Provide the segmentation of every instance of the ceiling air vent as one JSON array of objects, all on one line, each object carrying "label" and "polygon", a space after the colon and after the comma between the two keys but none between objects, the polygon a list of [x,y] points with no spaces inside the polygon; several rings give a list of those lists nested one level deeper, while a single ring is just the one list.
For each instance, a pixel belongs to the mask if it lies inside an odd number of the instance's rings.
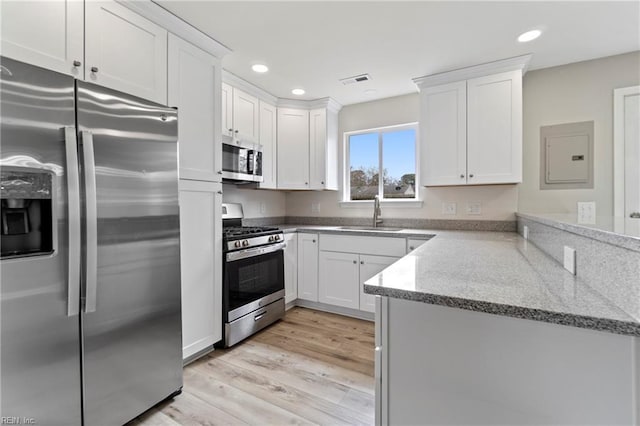
[{"label": "ceiling air vent", "polygon": [[345,85],[349,85],[349,84],[365,82],[371,80],[371,77],[367,74],[363,74],[359,75],[342,79],[340,79],[340,82]]}]

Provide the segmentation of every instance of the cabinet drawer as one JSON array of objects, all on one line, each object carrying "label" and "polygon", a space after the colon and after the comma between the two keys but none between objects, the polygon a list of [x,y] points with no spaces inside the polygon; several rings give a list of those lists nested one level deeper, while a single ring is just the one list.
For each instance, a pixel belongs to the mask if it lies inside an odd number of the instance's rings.
[{"label": "cabinet drawer", "polygon": [[406,252],[406,238],[378,237],[357,236],[343,235],[326,235],[322,234],[320,237],[320,250],[325,251],[347,252],[352,253],[387,256],[402,257]]}]

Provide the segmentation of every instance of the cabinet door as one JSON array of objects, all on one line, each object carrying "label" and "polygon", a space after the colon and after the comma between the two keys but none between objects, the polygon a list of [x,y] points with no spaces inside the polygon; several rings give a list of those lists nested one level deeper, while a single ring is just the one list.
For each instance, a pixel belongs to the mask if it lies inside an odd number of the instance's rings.
[{"label": "cabinet door", "polygon": [[310,155],[310,188],[319,190],[325,188],[327,165],[326,159],[327,137],[327,113],[325,108],[311,110],[309,113],[310,127],[309,137]]},{"label": "cabinet door", "polygon": [[221,121],[221,129],[222,135],[233,137],[233,87],[225,83],[222,83],[221,96],[221,112],[222,116]]},{"label": "cabinet door", "polygon": [[181,180],[179,184],[180,192],[180,220],[182,307],[183,359],[210,347],[221,339],[222,327],[222,253],[221,220],[222,184],[187,180]]},{"label": "cabinet door", "polygon": [[276,177],[277,169],[276,129],[276,107],[265,102],[259,100],[259,142],[262,146],[262,170],[263,182],[259,184],[259,188],[276,189],[277,187]]},{"label": "cabinet door", "polygon": [[221,182],[221,147],[217,114],[219,109],[217,92],[220,85],[220,64],[218,59],[170,33],[169,37],[168,98],[169,105],[178,107],[179,115],[178,137],[179,145],[180,178]]},{"label": "cabinet door", "polygon": [[[3,1],[1,6],[2,10],[0,21],[2,55],[7,57],[79,78],[83,78],[84,46],[84,10],[82,1],[68,0],[56,1]],[[79,66],[73,65],[76,60]]]},{"label": "cabinet door", "polygon": [[162,104],[167,104],[167,31],[114,1],[86,1],[85,6],[85,59],[85,80]]},{"label": "cabinet door", "polygon": [[521,71],[514,71],[467,80],[468,94],[468,184],[516,183],[522,181],[522,80]]},{"label": "cabinet door", "polygon": [[312,234],[300,233],[298,237],[298,298],[316,302],[318,301],[318,234]]},{"label": "cabinet door", "polygon": [[359,293],[359,309],[364,311],[373,312],[375,311],[375,297],[376,296],[364,293],[364,282],[368,280],[399,259],[395,257],[360,255],[360,270]]},{"label": "cabinet door", "polygon": [[408,253],[416,249],[429,240],[412,239],[408,239],[407,242],[407,253]]},{"label": "cabinet door", "polygon": [[421,162],[421,173],[423,185],[431,186],[444,185],[457,185],[466,184],[466,82],[462,81],[423,89],[421,95],[421,107],[420,130],[422,143],[420,148]]},{"label": "cabinet door", "polygon": [[297,233],[291,233],[289,234],[285,234],[285,238],[286,246],[284,252],[284,269],[285,291],[285,303],[289,303],[296,299],[298,295],[298,283],[297,276],[298,272],[297,259],[298,254],[297,249]]},{"label": "cabinet door", "polygon": [[359,309],[359,254],[321,251],[319,257],[319,301],[323,303],[355,309]]},{"label": "cabinet door", "polygon": [[309,111],[287,108],[278,108],[277,113],[277,181],[278,189],[309,189]]},{"label": "cabinet door", "polygon": [[236,88],[233,88],[233,121],[234,137],[239,140],[253,143],[258,142],[259,136],[259,103],[257,98],[246,93]]}]

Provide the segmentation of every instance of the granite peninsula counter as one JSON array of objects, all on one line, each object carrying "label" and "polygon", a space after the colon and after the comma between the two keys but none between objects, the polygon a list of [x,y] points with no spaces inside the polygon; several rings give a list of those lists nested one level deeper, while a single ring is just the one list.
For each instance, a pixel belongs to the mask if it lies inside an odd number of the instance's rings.
[{"label": "granite peninsula counter", "polygon": [[[553,258],[516,233],[455,231],[434,231],[435,237],[366,282],[364,288],[366,293],[378,295],[376,313],[376,424],[609,424],[640,425],[640,311],[634,310],[635,304],[620,304],[594,288],[593,283],[567,271]],[[610,275],[611,287],[628,289],[627,298],[633,295],[638,282],[616,283],[616,275]],[[606,276],[599,285],[608,285]]]}]

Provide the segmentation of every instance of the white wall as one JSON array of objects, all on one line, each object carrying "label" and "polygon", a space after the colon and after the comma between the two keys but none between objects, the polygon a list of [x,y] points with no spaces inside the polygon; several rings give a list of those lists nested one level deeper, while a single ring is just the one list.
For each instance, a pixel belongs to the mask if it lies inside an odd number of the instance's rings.
[{"label": "white wall", "polygon": [[[470,220],[513,220],[517,205],[518,193],[515,185],[486,185],[488,186],[458,187],[420,188],[421,194],[424,204],[421,208],[403,208],[382,206],[383,217],[396,218],[414,218]],[[344,106],[339,115],[340,154],[341,176],[342,176],[343,133],[346,132],[419,121],[419,94],[417,93],[363,103]],[[372,210],[370,206],[362,208],[347,208],[339,206],[340,196],[339,192],[288,192],[286,199],[287,216],[364,217],[372,215]],[[482,215],[469,215],[465,214],[466,202],[478,202],[482,203]],[[457,216],[441,214],[443,201],[457,203]],[[320,203],[320,213],[311,213],[311,203]]]},{"label": "white wall", "polygon": [[[577,201],[595,201],[598,215],[608,216],[613,214],[613,92],[615,88],[626,87],[640,84],[640,51],[631,53],[528,72],[524,78],[523,89],[524,103],[523,154],[524,158],[523,171],[523,182],[519,188],[519,199],[518,210],[522,212],[539,212],[562,213],[577,212]],[[566,190],[539,190],[540,156],[540,127],[549,125],[594,120],[594,189]]]},{"label": "white wall", "polygon": [[[274,217],[285,216],[285,192],[265,190],[256,190],[229,184],[223,184],[223,202],[228,203],[242,203],[245,218]],[[261,211],[261,205],[264,205],[264,212]]]}]

